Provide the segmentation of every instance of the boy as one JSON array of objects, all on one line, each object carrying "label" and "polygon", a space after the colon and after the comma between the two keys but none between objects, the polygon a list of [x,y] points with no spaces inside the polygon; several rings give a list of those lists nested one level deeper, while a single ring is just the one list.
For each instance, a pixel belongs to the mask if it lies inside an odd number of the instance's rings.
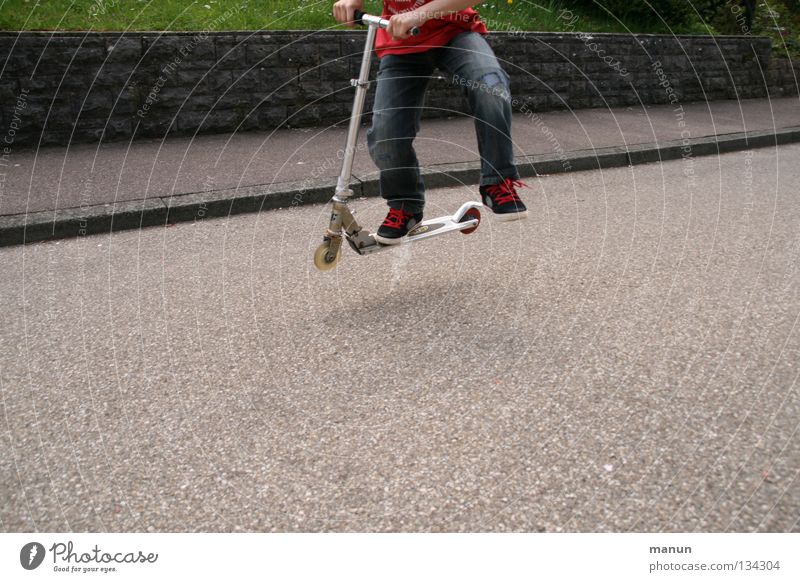
[{"label": "boy", "polygon": [[[480,191],[483,203],[501,220],[514,220],[527,217],[527,209],[515,190],[522,185],[514,162],[510,130],[511,118],[509,79],[483,36],[488,31],[472,7],[479,2],[473,0],[384,0],[382,17],[391,20],[388,29],[378,31],[376,50],[380,63],[371,127],[367,134],[370,155],[380,171],[380,189],[390,208],[387,216],[374,237],[383,244],[398,244],[422,220],[425,189],[412,143],[419,129],[423,99],[429,77],[436,68],[448,73],[465,91],[475,123],[481,162]],[[354,11],[362,9],[363,0],[338,0],[333,7],[334,19],[345,24],[354,20]],[[414,27],[419,27],[420,35],[409,34]]]}]

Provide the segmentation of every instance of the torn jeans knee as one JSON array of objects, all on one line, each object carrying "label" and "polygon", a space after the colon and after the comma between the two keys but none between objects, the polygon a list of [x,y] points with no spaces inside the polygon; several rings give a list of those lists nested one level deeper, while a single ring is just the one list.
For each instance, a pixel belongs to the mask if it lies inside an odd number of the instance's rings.
[{"label": "torn jeans knee", "polygon": [[462,86],[467,96],[480,100],[485,97],[495,98],[496,97],[506,101],[510,100],[510,96],[509,79],[506,73],[501,69],[493,69],[471,79],[464,79],[454,75],[454,82]]}]

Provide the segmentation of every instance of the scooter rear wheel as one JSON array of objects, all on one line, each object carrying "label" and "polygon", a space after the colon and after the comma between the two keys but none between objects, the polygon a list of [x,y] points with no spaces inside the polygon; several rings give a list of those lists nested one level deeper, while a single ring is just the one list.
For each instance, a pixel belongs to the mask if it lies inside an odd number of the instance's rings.
[{"label": "scooter rear wheel", "polygon": [[317,269],[324,272],[334,269],[337,265],[341,256],[341,248],[334,257],[330,257],[330,241],[325,241],[316,250],[314,254],[314,264]]},{"label": "scooter rear wheel", "polygon": [[459,222],[465,222],[470,220],[477,219],[478,222],[474,226],[460,231],[463,234],[469,234],[473,233],[477,229],[480,224],[481,219],[481,215],[480,211],[476,208],[470,208],[463,216]]}]

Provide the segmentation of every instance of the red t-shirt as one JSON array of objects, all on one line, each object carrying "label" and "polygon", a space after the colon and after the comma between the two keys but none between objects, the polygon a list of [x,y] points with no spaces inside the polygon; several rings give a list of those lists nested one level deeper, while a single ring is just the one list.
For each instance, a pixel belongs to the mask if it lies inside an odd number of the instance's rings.
[{"label": "red t-shirt", "polygon": [[[442,17],[429,20],[422,26],[419,35],[397,41],[393,40],[385,30],[379,29],[377,33],[376,48],[377,55],[381,57],[387,54],[401,54],[421,52],[437,47],[445,45],[459,34],[465,31],[472,31],[482,34],[489,32],[473,8],[468,8]],[[417,9],[431,0],[384,0],[382,17],[388,19],[393,15]]]}]

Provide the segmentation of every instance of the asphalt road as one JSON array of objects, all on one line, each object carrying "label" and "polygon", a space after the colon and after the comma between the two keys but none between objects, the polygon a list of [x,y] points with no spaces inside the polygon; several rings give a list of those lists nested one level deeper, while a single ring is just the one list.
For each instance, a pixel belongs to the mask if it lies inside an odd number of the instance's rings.
[{"label": "asphalt road", "polygon": [[[800,457],[798,379],[800,356],[800,145],[681,161],[537,178],[525,192],[532,218],[519,223],[483,223],[474,235],[453,235],[364,258],[347,251],[337,270],[322,275],[310,261],[329,215],[327,206],[305,207],[0,250],[0,381],[3,435],[0,462],[0,525],[3,531],[319,531],[800,531]],[[476,189],[468,187],[429,192],[428,216],[452,211]],[[384,213],[381,200],[369,199],[354,203],[365,223],[375,226]]]}]

